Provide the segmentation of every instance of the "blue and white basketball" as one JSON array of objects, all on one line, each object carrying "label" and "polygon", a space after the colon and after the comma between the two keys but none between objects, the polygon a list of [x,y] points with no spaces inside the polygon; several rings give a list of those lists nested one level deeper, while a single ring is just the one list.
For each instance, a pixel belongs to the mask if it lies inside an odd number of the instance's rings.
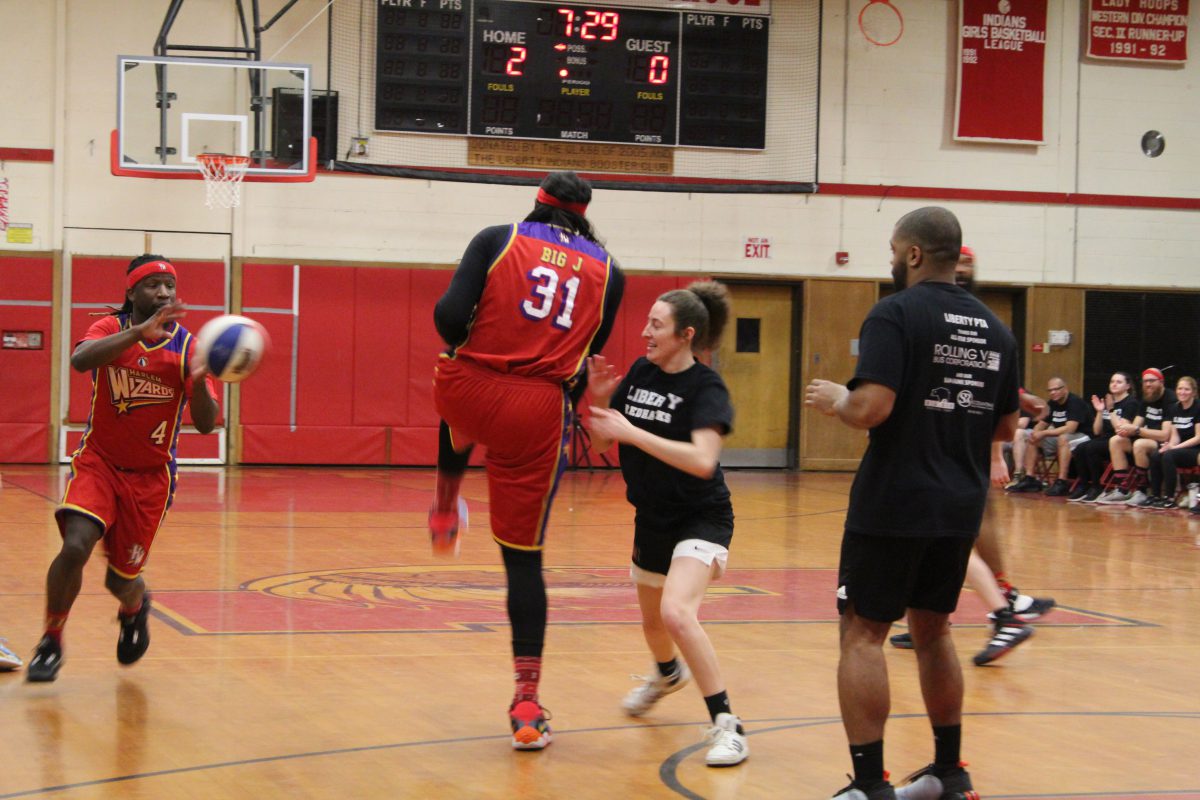
[{"label": "blue and white basketball", "polygon": [[250,376],[257,368],[269,343],[269,338],[264,328],[254,320],[240,315],[223,315],[206,322],[197,334],[195,356],[208,367],[213,376],[222,381],[230,383],[240,382]]}]

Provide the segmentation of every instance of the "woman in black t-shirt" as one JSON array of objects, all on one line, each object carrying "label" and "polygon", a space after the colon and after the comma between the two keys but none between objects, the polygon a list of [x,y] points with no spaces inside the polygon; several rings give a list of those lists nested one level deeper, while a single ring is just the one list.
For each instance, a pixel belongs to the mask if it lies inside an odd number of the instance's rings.
[{"label": "woman in black t-shirt", "polygon": [[[626,696],[622,705],[630,716],[642,716],[662,697],[679,689],[694,675],[712,719],[706,763],[710,766],[731,766],[745,760],[749,749],[739,718],[732,714],[713,646],[698,621],[698,610],[711,580],[724,574],[733,528],[733,511],[719,462],[722,438],[731,431],[733,414],[728,391],[718,374],[695,358],[695,351],[710,350],[718,341],[730,311],[727,289],[716,282],[697,282],[686,289],[664,293],[653,305],[642,335],[647,344],[646,356],[638,359],[623,378],[600,355],[589,359],[589,390],[593,398],[589,425],[594,449],[603,453],[616,440],[628,499],[636,510],[631,574],[636,585],[645,639],[657,664],[655,673]],[[676,646],[683,657],[682,665],[676,657]]]},{"label": "woman in black t-shirt", "polygon": [[[1101,497],[1102,488],[1100,482],[1106,463],[1110,460],[1109,441],[1115,434],[1115,421],[1120,420],[1133,420],[1137,415],[1139,404],[1137,399],[1131,392],[1133,383],[1132,376],[1128,372],[1118,371],[1110,376],[1109,391],[1103,399],[1095,395],[1091,397],[1094,413],[1090,439],[1077,446],[1073,456],[1080,481],[1079,486],[1070,496],[1069,500],[1089,503],[1109,499],[1108,495]],[[1111,493],[1113,498],[1122,493],[1118,488]],[[1122,502],[1129,496],[1123,495]]]},{"label": "woman in black t-shirt", "polygon": [[1151,460],[1152,484],[1156,483],[1154,469],[1157,465],[1161,470],[1162,491],[1160,498],[1147,507],[1165,509],[1174,508],[1174,500],[1178,484],[1178,468],[1197,466],[1200,455],[1200,406],[1197,402],[1197,380],[1190,376],[1179,377],[1176,388],[1177,402],[1168,408],[1162,427],[1169,432],[1167,441],[1159,447],[1161,459]]}]

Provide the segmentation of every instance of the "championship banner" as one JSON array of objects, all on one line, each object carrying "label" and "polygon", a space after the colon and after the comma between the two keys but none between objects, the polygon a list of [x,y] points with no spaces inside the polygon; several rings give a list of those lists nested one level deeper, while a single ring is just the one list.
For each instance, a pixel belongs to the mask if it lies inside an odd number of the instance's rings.
[{"label": "championship banner", "polygon": [[956,140],[1028,144],[1044,144],[1043,123],[1044,75],[1047,16],[1047,0],[959,0],[959,34],[958,89],[956,101],[954,135]]},{"label": "championship banner", "polygon": [[1189,0],[1089,0],[1087,56],[1092,58],[1167,63],[1185,63],[1187,59],[1187,44]]}]

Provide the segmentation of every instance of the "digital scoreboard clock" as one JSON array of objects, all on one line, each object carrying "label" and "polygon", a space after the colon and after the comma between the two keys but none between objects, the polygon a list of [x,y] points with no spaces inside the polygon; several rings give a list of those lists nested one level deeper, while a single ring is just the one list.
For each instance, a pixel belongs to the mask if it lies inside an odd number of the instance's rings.
[{"label": "digital scoreboard clock", "polygon": [[500,0],[377,0],[376,130],[553,140],[764,149],[769,17],[645,8]]}]

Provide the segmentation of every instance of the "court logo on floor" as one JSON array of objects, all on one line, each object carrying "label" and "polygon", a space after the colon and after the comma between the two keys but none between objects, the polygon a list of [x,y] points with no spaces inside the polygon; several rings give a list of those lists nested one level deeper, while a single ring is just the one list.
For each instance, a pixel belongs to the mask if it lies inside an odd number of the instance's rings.
[{"label": "court logo on floor", "polygon": [[[156,611],[183,632],[198,634],[313,632],[381,632],[488,631],[507,628],[505,575],[500,565],[439,565],[358,567],[289,573],[250,580],[233,591],[156,592]],[[704,613],[706,623],[831,623],[837,620],[834,569],[786,569],[732,570],[709,588]],[[640,617],[636,593],[627,567],[593,568],[562,566],[545,568],[551,625],[639,623]],[[1062,609],[1055,614],[1076,624],[1114,624],[1111,620]],[[983,609],[973,609],[964,595],[963,622],[985,617]]]}]

